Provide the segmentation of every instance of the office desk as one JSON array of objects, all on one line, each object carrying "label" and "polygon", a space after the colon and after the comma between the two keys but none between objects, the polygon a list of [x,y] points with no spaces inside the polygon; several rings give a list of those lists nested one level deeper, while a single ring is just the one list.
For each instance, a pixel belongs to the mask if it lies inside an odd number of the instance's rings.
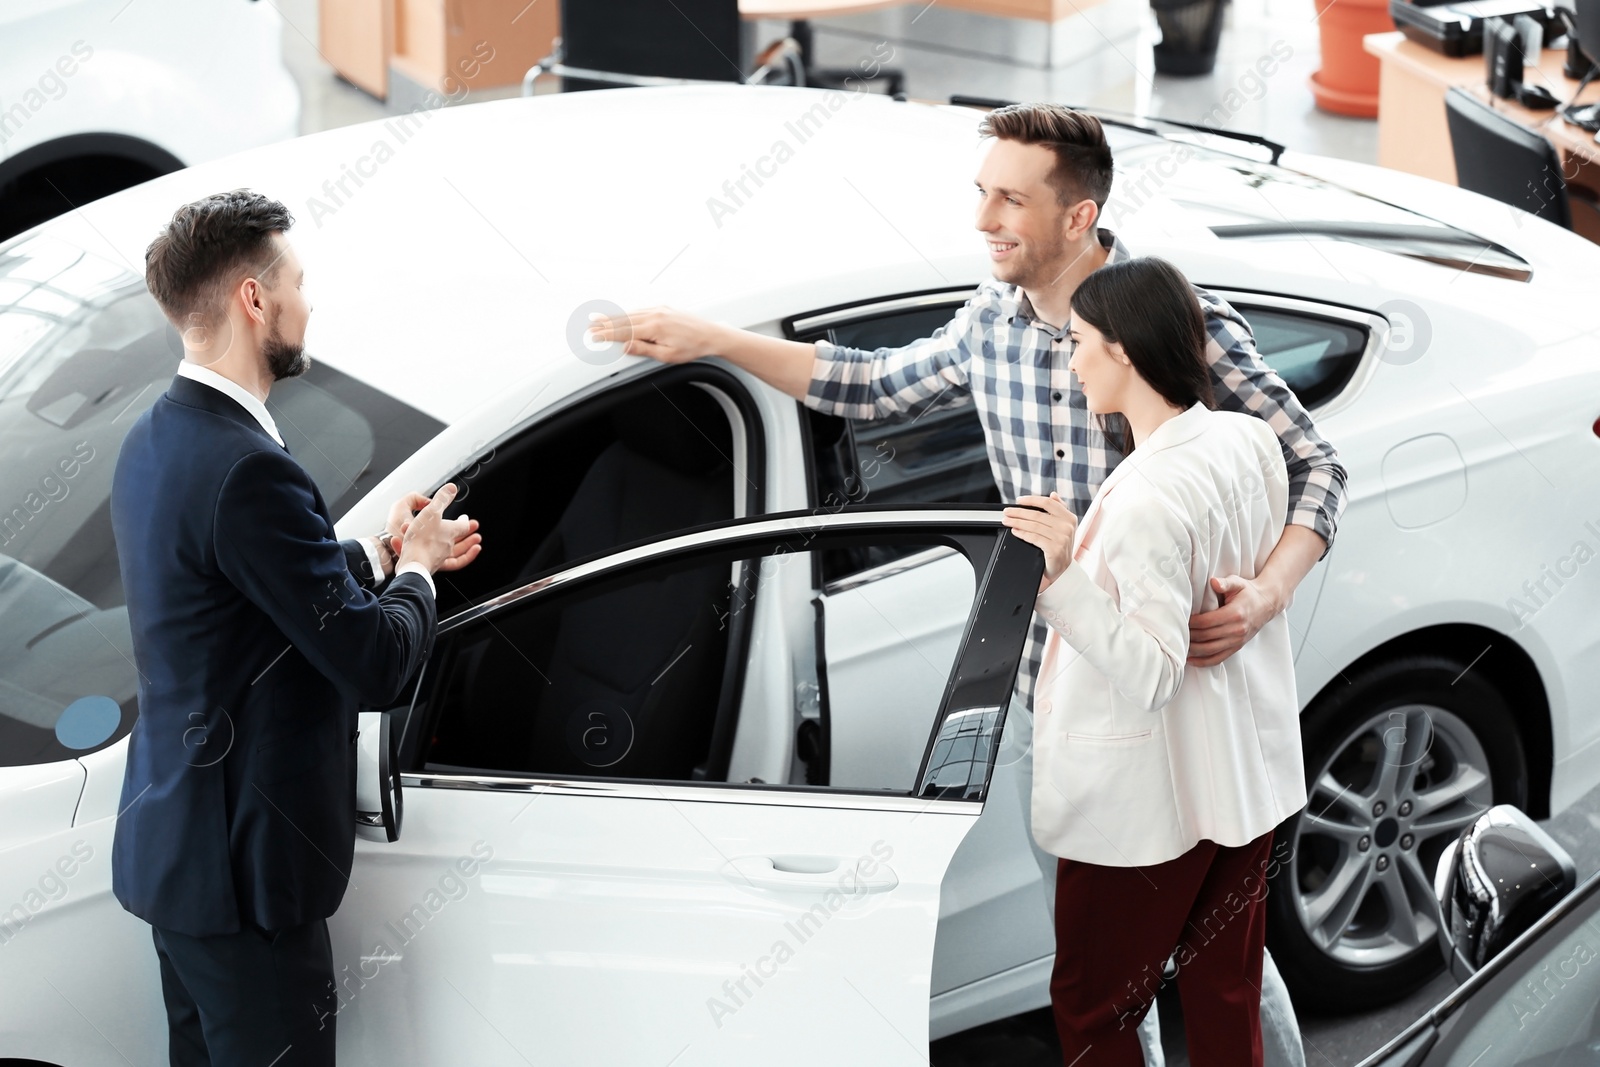
[{"label": "office desk", "polygon": [[[1523,126],[1540,132],[1556,145],[1561,155],[1563,172],[1574,200],[1583,201],[1588,193],[1600,198],[1600,147],[1592,134],[1565,122],[1556,111],[1532,111],[1511,100],[1491,99],[1486,87],[1483,55],[1450,58],[1434,52],[1396,32],[1366,35],[1363,48],[1380,60],[1378,164],[1456,185],[1457,181],[1444,103],[1447,88],[1462,87]],[[1537,69],[1525,72],[1525,81],[1544,85],[1565,105],[1579,83],[1562,75],[1565,49],[1544,49]],[[1600,215],[1575,201],[1573,208],[1574,229],[1600,244]],[[1599,79],[1585,90],[1581,103],[1600,100]]]}]

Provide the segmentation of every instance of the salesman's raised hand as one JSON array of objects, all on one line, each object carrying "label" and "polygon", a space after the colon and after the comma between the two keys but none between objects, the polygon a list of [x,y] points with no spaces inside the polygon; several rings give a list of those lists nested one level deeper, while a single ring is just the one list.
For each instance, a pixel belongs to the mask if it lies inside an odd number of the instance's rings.
[{"label": "salesman's raised hand", "polygon": [[481,550],[481,534],[477,533],[478,523],[464,515],[448,520],[444,519],[443,512],[455,498],[458,488],[452,483],[446,483],[414,518],[403,524],[403,535],[399,539],[397,568],[411,562],[421,563],[432,573],[458,570],[472,562]]},{"label": "salesman's raised hand", "polygon": [[1041,584],[1041,592],[1057,578],[1071,562],[1076,531],[1077,519],[1057,492],[1052,492],[1048,497],[1033,495],[1019,497],[1016,506],[1005,508],[1002,521],[1018,537],[1040,548],[1045,557],[1045,571]]},{"label": "salesman's raised hand", "polygon": [[594,341],[624,344],[623,354],[649,357],[665,363],[687,362],[718,351],[717,325],[699,317],[668,307],[656,307],[611,317],[595,314],[587,330]]}]

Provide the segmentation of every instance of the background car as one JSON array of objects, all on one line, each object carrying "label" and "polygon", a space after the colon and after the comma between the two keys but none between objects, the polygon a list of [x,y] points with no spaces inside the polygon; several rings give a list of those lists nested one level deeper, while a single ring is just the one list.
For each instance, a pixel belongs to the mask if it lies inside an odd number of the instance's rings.
[{"label": "background car", "polygon": [[[981,819],[956,811],[902,861],[898,836],[854,825],[865,810],[920,836],[929,820],[908,817],[981,576],[952,542],[840,541],[711,564],[672,539],[781,513],[992,507],[997,501],[977,417],[960,407],[870,424],[819,416],[716,359],[668,368],[584,343],[589,312],[666,303],[777,335],[871,346],[907,342],[942,325],[988,271],[971,219],[977,113],[843,93],[728,87],[593,93],[477,104],[325,133],[178,172],[51,222],[0,249],[0,525],[5,525],[0,770],[0,900],[37,903],[0,956],[0,987],[32,1006],[0,1018],[0,1054],[74,1065],[159,1054],[164,1028],[149,933],[109,896],[109,848],[137,691],[105,505],[117,442],[168,381],[182,350],[141,283],[141,251],[179,203],[245,184],[288,202],[313,304],[310,374],[275,388],[268,407],[349,536],[379,528],[392,498],[454,478],[486,537],[483,556],[439,586],[448,632],[411,701],[393,711],[405,816],[399,841],[363,841],[334,933],[345,1053],[392,1059],[437,1046],[485,1062],[581,1047],[587,1060],[809,1058],[836,1032],[922,1048],[926,1040],[1047,1004],[1054,861],[1033,846],[1025,818],[1029,723],[1014,718],[996,755]],[[1438,853],[1492,802],[1558,809],[1596,784],[1597,625],[1577,544],[1600,514],[1595,363],[1583,281],[1600,252],[1569,233],[1423,180],[1215,137],[1111,124],[1119,172],[1106,218],[1133,253],[1160,254],[1235,304],[1350,469],[1350,500],[1333,549],[1300,586],[1290,610],[1313,802],[1281,831],[1294,850],[1272,893],[1271,945],[1286,979],[1329,1008],[1391,997],[1439,970],[1431,880]],[[729,870],[818,878],[867,858],[881,837],[903,890],[880,886],[861,900],[906,925],[860,942],[884,954],[862,961],[843,923],[822,932],[839,949],[804,954],[781,923],[746,922],[816,902],[727,895]],[[567,615],[508,626],[489,604],[573,567],[622,567],[637,549],[637,567]],[[632,701],[682,682],[663,714],[695,723],[694,744],[667,754]],[[661,990],[698,1006],[658,1025],[616,1028],[619,1010]],[[583,724],[566,735],[538,712],[552,689]],[[681,940],[640,949],[628,936],[687,917]],[[231,740],[193,736],[191,759],[210,762]],[[737,933],[705,933],[708,899]],[[721,603],[716,621],[673,612]],[[786,935],[795,953],[769,975]]]},{"label": "background car", "polygon": [[1444,854],[1434,888],[1445,920],[1439,942],[1462,986],[1366,1060],[1361,1067],[1427,1067],[1471,1063],[1479,1067],[1570,1065],[1594,1063],[1600,1050],[1600,980],[1593,965],[1600,955],[1600,876],[1593,876],[1577,887],[1575,862],[1552,838],[1516,808],[1502,804],[1483,814]]},{"label": "background car", "polygon": [[281,17],[272,3],[253,0],[15,0],[0,7],[0,35],[6,42],[0,69],[0,240],[78,206],[179,168],[298,134],[301,94],[280,57]]}]

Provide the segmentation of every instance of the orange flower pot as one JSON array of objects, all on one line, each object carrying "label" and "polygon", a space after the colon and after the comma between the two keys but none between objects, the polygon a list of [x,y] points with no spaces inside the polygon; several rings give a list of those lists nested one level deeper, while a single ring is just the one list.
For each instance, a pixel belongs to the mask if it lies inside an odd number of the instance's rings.
[{"label": "orange flower pot", "polygon": [[1362,39],[1365,35],[1393,31],[1395,27],[1388,9],[1388,0],[1315,0],[1321,39],[1322,68],[1310,76],[1310,86],[1317,106],[1327,112],[1357,117],[1376,118],[1378,112],[1379,60],[1363,49]]}]

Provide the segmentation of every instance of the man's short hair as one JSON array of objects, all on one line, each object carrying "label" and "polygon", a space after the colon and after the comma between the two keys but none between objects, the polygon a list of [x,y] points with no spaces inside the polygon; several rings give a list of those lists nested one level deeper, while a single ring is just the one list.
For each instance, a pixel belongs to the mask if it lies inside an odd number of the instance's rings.
[{"label": "man's short hair", "polygon": [[288,231],[294,220],[289,210],[281,203],[247,189],[235,189],[183,205],[146,249],[146,285],[170,321],[182,330],[195,314],[203,324],[215,325],[225,313],[227,293],[244,278],[253,276],[269,287],[274,284],[280,257],[271,235]]},{"label": "man's short hair", "polygon": [[980,136],[1044,146],[1055,154],[1057,161],[1049,179],[1060,204],[1065,207],[1085,199],[1092,200],[1100,210],[1109,196],[1113,175],[1112,153],[1101,123],[1094,115],[1051,103],[1022,103],[998,108],[989,113],[980,124]]}]

